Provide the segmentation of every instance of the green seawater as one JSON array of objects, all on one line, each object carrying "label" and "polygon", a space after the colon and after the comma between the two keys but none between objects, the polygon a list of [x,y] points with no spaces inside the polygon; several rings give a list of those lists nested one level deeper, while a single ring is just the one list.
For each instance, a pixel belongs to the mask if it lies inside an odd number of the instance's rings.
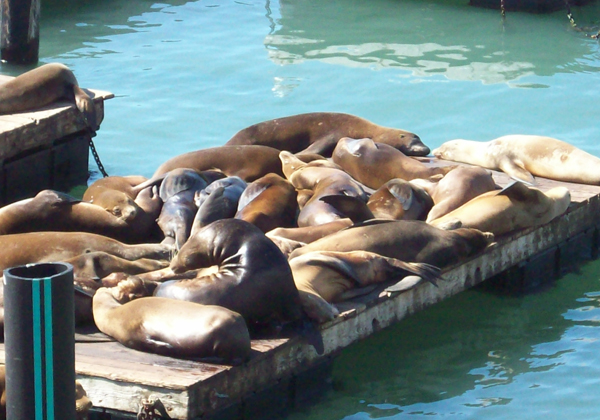
[{"label": "green seawater", "polygon": [[[415,131],[431,149],[452,138],[487,140],[506,134],[537,134],[558,137],[600,157],[600,43],[571,27],[564,11],[545,15],[508,13],[502,21],[499,11],[469,7],[466,0],[327,0],[219,0],[154,2],[143,0],[43,0],[42,5],[40,62],[63,62],[72,68],[82,86],[114,92],[115,98],[105,102],[105,117],[94,143],[110,175],[151,174],[164,160],[187,151],[222,145],[239,129],[264,120],[310,111],[350,112],[380,124]],[[518,295],[504,295],[482,290],[466,291],[344,350],[333,365],[333,388],[312,405],[297,408],[288,419],[448,418],[453,419],[600,419],[600,306],[600,261],[584,263],[577,273],[567,275],[541,289]],[[578,25],[598,32],[600,1],[571,10]],[[4,65],[1,73],[17,75],[20,70]],[[99,176],[95,163],[89,160],[93,177]]]}]

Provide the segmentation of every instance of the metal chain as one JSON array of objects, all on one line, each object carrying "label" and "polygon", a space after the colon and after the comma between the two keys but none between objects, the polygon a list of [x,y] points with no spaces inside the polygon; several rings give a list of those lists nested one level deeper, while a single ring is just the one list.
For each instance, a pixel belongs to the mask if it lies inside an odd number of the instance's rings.
[{"label": "metal chain", "polygon": [[98,167],[103,176],[104,177],[108,177],[108,175],[101,161],[94,144],[92,139],[90,135],[89,140],[89,145],[92,155],[93,156]]},{"label": "metal chain", "polygon": [[578,31],[584,33],[586,37],[587,36],[593,39],[599,39],[600,37],[600,30],[595,34],[591,34],[593,35],[588,34],[585,29],[579,28],[575,22],[571,11],[569,0],[565,0],[565,3],[567,11],[567,17],[573,28]]},{"label": "metal chain", "polygon": [[501,0],[500,3],[501,15],[504,22],[505,16],[505,0]]}]

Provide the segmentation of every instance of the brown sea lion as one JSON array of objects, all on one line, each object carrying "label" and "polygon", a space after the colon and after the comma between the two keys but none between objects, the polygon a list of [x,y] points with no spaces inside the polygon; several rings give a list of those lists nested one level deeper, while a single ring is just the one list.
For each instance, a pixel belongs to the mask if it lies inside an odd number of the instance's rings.
[{"label": "brown sea lion", "polygon": [[299,190],[309,190],[309,198],[301,208],[298,218],[298,226],[302,227],[319,225],[345,218],[346,216],[329,204],[319,199],[325,196],[334,195],[343,195],[357,197],[366,203],[367,195],[362,186],[347,173],[326,161],[314,161],[307,164],[301,161],[287,151],[281,151],[280,156],[284,173],[293,186]]},{"label": "brown sea lion", "polygon": [[371,286],[388,281],[397,280],[408,275],[417,275],[435,284],[440,270],[423,263],[409,263],[370,252],[362,251],[337,252],[327,251],[314,251],[290,260],[290,264],[296,285],[299,291],[304,310],[310,318],[322,322],[330,320],[337,315],[337,309],[330,304],[366,294],[374,290]]},{"label": "brown sea lion", "polygon": [[432,182],[427,180],[419,179],[411,181],[411,184],[420,186],[426,190],[433,200],[434,205],[427,215],[426,221],[429,222],[442,216],[459,207],[474,198],[486,192],[495,190],[497,187],[489,171],[479,167],[468,167],[460,166],[449,172],[445,177],[437,182]]},{"label": "brown sea lion", "polygon": [[568,189],[564,187],[555,187],[544,193],[537,188],[529,187],[520,182],[516,182],[500,191],[491,191],[478,196],[454,210],[439,218],[428,222],[433,226],[445,229],[450,229],[456,226],[479,229],[491,232],[498,236],[521,229],[545,224],[566,211],[570,203],[570,194]]},{"label": "brown sea lion", "polygon": [[290,260],[313,251],[338,251],[342,252],[362,250],[405,261],[427,263],[441,268],[457,263],[463,259],[478,254],[494,239],[492,234],[482,232],[476,229],[458,229],[450,231],[439,229],[421,221],[405,220],[399,220],[380,223],[354,226],[335,233],[297,249],[290,256]]},{"label": "brown sea lion", "polygon": [[421,187],[410,182],[396,178],[385,183],[370,196],[367,203],[367,206],[376,218],[396,220],[425,220],[429,211],[433,206],[433,201],[427,191]]},{"label": "brown sea lion", "polygon": [[79,232],[45,232],[28,233],[5,235],[0,235],[0,247],[3,251],[0,255],[0,270],[12,267],[31,263],[60,261],[96,251],[101,251],[131,261],[145,258],[162,260],[171,258],[172,248],[161,244],[141,244],[129,245],[108,237],[91,233]]},{"label": "brown sea lion", "polygon": [[300,319],[302,315],[298,293],[286,258],[273,242],[266,237],[256,226],[239,219],[222,219],[214,222],[202,229],[194,236],[190,238],[171,262],[171,269],[177,273],[204,267],[219,266],[219,272],[191,280],[168,281],[159,285],[155,292],[156,296],[223,306],[241,314],[249,324],[274,320],[291,321]]},{"label": "brown sea lion", "polygon": [[274,173],[283,176],[278,150],[264,146],[220,146],[186,153],[172,158],[161,164],[154,174],[152,179],[177,168],[189,168],[201,171],[217,169],[228,176],[238,176],[249,183],[269,173]]},{"label": "brown sea lion", "polygon": [[7,82],[0,85],[0,114],[8,114],[28,111],[43,107],[59,100],[66,100],[75,104],[88,125],[95,132],[98,128],[98,124],[95,107],[92,99],[85,91],[80,88],[74,75],[70,69],[61,63],[48,63],[22,74]]},{"label": "brown sea lion", "polygon": [[240,198],[237,212],[234,218],[244,220],[256,226],[263,232],[267,232],[278,227],[294,227],[296,224],[296,217],[298,210],[297,197],[297,193],[293,185],[289,181],[276,174],[272,173],[264,176],[250,183],[243,192]]},{"label": "brown sea lion", "polygon": [[388,144],[377,143],[368,138],[355,139],[346,137],[339,141],[332,155],[333,161],[354,178],[370,188],[377,189],[390,180],[395,178],[399,178],[408,181],[419,178],[440,180],[445,174],[454,168],[453,166],[439,167],[431,167],[408,156]]},{"label": "brown sea lion", "polygon": [[408,155],[425,156],[430,152],[429,148],[423,144],[418,136],[413,133],[398,129],[380,126],[362,118],[350,114],[323,112],[316,112],[291,116],[265,121],[240,130],[225,145],[261,145],[268,146],[293,153],[316,153],[326,157],[330,156],[338,141],[341,137],[361,138],[370,137],[376,142],[388,144]]},{"label": "brown sea lion", "polygon": [[94,320],[98,328],[124,345],[135,349],[174,357],[217,358],[230,362],[235,360],[244,361],[248,359],[251,351],[249,332],[242,316],[221,306],[207,305],[158,297],[138,297],[143,285],[133,277],[112,288],[100,288],[93,297]]},{"label": "brown sea lion", "polygon": [[149,180],[143,176],[133,175],[131,176],[110,176],[97,179],[87,188],[83,195],[82,200],[92,202],[97,195],[107,190],[113,190],[121,192],[125,194],[131,199],[135,199],[138,192],[135,187]]},{"label": "brown sea lion", "polygon": [[595,185],[600,185],[600,159],[566,142],[549,137],[530,135],[507,135],[485,142],[481,142],[461,139],[448,141],[433,151],[434,155],[441,159],[477,165],[489,169],[502,171],[513,178],[531,184],[535,183],[533,175],[555,180]]},{"label": "brown sea lion", "polygon": [[35,197],[18,201],[0,208],[0,235],[41,231],[63,231],[96,233],[114,238],[124,242],[132,243],[148,242],[148,233],[145,227],[135,223],[129,224],[121,218],[115,216],[98,206],[86,202],[82,202],[66,194],[51,190],[42,190]]}]

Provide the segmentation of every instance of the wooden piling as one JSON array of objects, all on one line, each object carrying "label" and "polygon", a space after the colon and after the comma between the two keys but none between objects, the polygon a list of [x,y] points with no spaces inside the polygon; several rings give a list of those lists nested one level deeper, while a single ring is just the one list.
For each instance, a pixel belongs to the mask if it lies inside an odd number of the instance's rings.
[{"label": "wooden piling", "polygon": [[40,7],[40,0],[1,0],[1,29],[0,54],[2,61],[7,63],[24,65],[37,63],[39,56],[39,29]]}]

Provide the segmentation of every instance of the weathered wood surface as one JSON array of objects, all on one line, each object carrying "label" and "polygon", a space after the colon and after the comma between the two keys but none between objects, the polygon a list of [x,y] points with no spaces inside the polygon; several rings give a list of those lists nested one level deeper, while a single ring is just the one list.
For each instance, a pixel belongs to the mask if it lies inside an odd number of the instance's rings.
[{"label": "weathered wood surface", "polygon": [[[0,161],[5,161],[29,150],[51,146],[54,141],[68,136],[72,134],[87,130],[87,125],[74,104],[66,102],[58,102],[34,111],[7,115],[0,115]],[[113,93],[92,89],[83,89],[94,99],[99,125],[104,117],[104,100],[114,97]],[[0,76],[0,84],[10,80],[10,76]]]},{"label": "weathered wood surface", "polygon": [[[244,401],[255,393],[273,386],[281,388],[289,376],[305,371],[357,341],[367,338],[376,331],[401,320],[405,317],[460,292],[558,245],[581,232],[597,227],[600,208],[600,187],[555,182],[537,178],[539,186],[543,191],[560,184],[569,187],[573,203],[566,214],[544,226],[514,233],[501,238],[477,257],[444,271],[444,279],[437,288],[426,282],[405,293],[393,295],[382,292],[383,288],[357,300],[339,306],[344,312],[337,318],[320,327],[325,352],[320,355],[301,337],[253,341],[253,357],[248,363],[233,367],[188,360],[182,360],[134,351],[108,340],[101,333],[80,337],[89,342],[77,342],[76,347],[76,373],[96,407],[132,413],[137,412],[143,400],[160,399],[173,419],[193,419],[208,415]],[[505,185],[510,181],[504,174],[494,173],[497,184]],[[0,361],[4,358],[3,344],[0,348]]]}]

